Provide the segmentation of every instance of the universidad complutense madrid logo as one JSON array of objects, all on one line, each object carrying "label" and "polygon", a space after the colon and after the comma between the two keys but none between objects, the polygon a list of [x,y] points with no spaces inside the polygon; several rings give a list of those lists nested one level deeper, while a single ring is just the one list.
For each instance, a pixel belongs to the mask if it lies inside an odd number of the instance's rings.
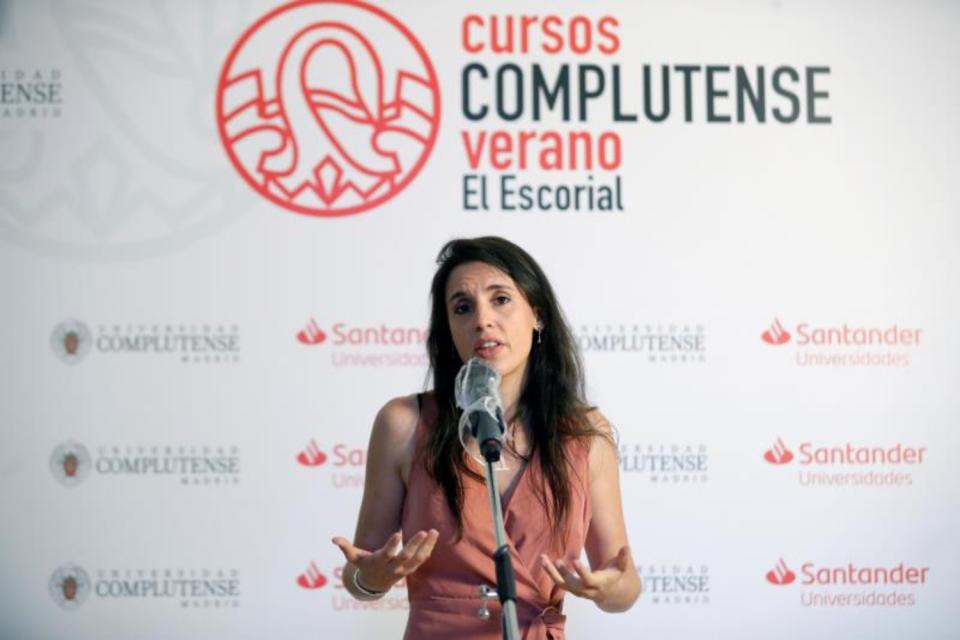
[{"label": "universidad complutense madrid logo", "polygon": [[48,581],[48,590],[53,601],[62,608],[69,611],[75,610],[91,597],[102,602],[109,602],[122,606],[130,605],[138,607],[149,601],[174,603],[183,609],[218,609],[239,607],[241,590],[239,569],[233,568],[210,568],[204,567],[170,568],[147,567],[99,568],[88,571],[74,563],[65,563],[54,569]]},{"label": "universidad complutense madrid logo", "polygon": [[51,335],[51,347],[55,355],[63,362],[73,364],[80,362],[90,350],[92,343],[92,335],[86,324],[78,320],[72,318],[56,325]]},{"label": "universidad complutense madrid logo", "polygon": [[294,212],[316,216],[338,216],[359,213],[378,206],[402,191],[422,169],[436,141],[440,117],[440,91],[436,73],[423,45],[404,24],[381,8],[355,0],[303,0],[283,5],[258,18],[236,42],[223,65],[217,88],[217,120],[221,140],[234,167],[248,184],[269,201]]},{"label": "universidad complutense madrid logo", "polygon": [[55,569],[50,578],[48,585],[51,597],[62,609],[73,610],[79,607],[88,598],[91,588],[91,581],[87,572],[82,568],[73,564],[66,564]]},{"label": "universidad complutense madrid logo", "polygon": [[55,447],[51,455],[49,463],[54,477],[63,485],[72,487],[80,484],[90,471],[91,465],[91,457],[86,447],[79,443],[71,440]]}]

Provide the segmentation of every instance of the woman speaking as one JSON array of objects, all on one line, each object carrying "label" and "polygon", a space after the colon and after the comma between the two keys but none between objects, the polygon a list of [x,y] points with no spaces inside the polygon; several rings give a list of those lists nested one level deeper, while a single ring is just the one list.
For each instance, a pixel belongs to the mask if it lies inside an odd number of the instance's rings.
[{"label": "woman speaking", "polygon": [[[628,610],[640,594],[640,582],[629,550],[621,503],[618,457],[610,426],[600,412],[586,403],[582,367],[576,347],[548,280],[537,263],[521,248],[499,237],[453,240],[442,248],[431,288],[432,307],[427,345],[433,380],[433,391],[391,400],[377,413],[369,444],[364,491],[353,545],[342,536],[333,539],[348,560],[343,575],[345,587],[359,600],[382,598],[395,582],[406,578],[410,608],[405,637],[411,640],[459,638],[493,640],[501,636],[499,601],[490,602],[490,617],[480,617],[480,586],[495,588],[493,519],[484,478],[484,463],[464,449],[460,440],[453,382],[462,365],[475,356],[494,366],[501,376],[500,390],[506,434],[496,479],[500,492],[507,541],[516,578],[517,618],[522,639],[557,640],[564,638],[563,592],[593,600],[604,611]],[[579,559],[585,549],[589,567]]]}]

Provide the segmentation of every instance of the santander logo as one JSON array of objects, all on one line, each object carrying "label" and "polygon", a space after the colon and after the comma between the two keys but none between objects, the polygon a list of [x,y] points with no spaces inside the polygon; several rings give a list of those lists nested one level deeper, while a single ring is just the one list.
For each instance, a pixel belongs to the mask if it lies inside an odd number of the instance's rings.
[{"label": "santander logo", "polygon": [[406,187],[422,169],[434,145],[440,124],[440,90],[435,70],[421,43],[400,21],[383,10],[357,0],[297,0],[266,13],[243,33],[225,60],[217,86],[217,121],[221,140],[234,168],[260,196],[290,211],[313,216],[339,216],[363,212],[386,202]]},{"label": "santander logo", "polygon": [[773,446],[764,453],[764,459],[771,464],[779,465],[788,463],[793,460],[794,454],[786,447],[781,438],[778,438]]},{"label": "santander logo", "polygon": [[[885,326],[874,326],[843,323],[830,325],[812,324],[808,322],[800,322],[794,326],[797,346],[832,347],[918,347],[922,340],[923,328],[901,326],[896,323]],[[782,345],[793,339],[792,334],[785,329],[777,317],[769,328],[760,335],[763,341],[772,345]]]},{"label": "santander logo", "polygon": [[769,329],[763,332],[761,336],[766,343],[773,345],[780,345],[784,344],[790,340],[791,334],[785,330],[779,320],[776,317]]},{"label": "santander logo", "polygon": [[323,343],[326,339],[326,334],[319,326],[312,317],[306,327],[297,333],[297,340],[306,345],[315,345]]},{"label": "santander logo", "polygon": [[[924,464],[929,454],[927,447],[907,445],[901,442],[881,446],[874,444],[865,444],[849,442],[832,445],[822,445],[804,441],[797,448],[798,454],[797,463],[804,466],[848,466],[852,467],[875,466],[916,466]],[[781,438],[777,438],[773,446],[765,451],[763,457],[769,464],[780,465],[790,463],[795,457],[793,451],[787,448]]]},{"label": "santander logo", "polygon": [[427,330],[417,327],[389,326],[385,324],[373,325],[354,325],[344,322],[337,322],[328,327],[329,333],[323,330],[312,317],[309,322],[296,335],[297,340],[305,345],[311,346],[321,344],[330,340],[330,344],[337,346],[415,346],[419,348],[426,343],[427,336]]},{"label": "santander logo", "polygon": [[323,587],[328,581],[326,577],[321,573],[315,563],[312,560],[306,571],[297,577],[297,584],[304,589],[313,590]]},{"label": "santander logo", "polygon": [[788,568],[783,558],[780,558],[774,569],[766,573],[766,580],[771,584],[780,586],[792,584],[796,579],[796,574]]},{"label": "santander logo", "polygon": [[307,447],[297,455],[297,460],[301,465],[310,467],[323,465],[327,458],[325,453],[319,449],[319,447],[314,440],[311,440]]},{"label": "santander logo", "polygon": [[353,447],[343,443],[335,444],[330,448],[332,459],[319,447],[315,440],[311,439],[305,448],[297,454],[296,459],[299,464],[308,467],[317,467],[329,462],[333,467],[362,468],[366,463],[366,448]]},{"label": "santander logo", "polygon": [[[822,565],[812,562],[805,562],[801,565],[800,585],[833,586],[844,587],[850,585],[925,585],[929,580],[930,566],[909,565],[903,562],[890,565],[871,565],[854,562],[831,565]],[[766,579],[770,584],[778,586],[788,585],[797,580],[797,576],[786,564],[781,557],[774,568],[766,573]]]}]

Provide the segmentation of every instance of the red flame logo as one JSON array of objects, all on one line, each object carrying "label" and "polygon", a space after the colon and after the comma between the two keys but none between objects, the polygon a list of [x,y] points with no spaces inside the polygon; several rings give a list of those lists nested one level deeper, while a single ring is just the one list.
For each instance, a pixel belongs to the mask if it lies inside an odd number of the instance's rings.
[{"label": "red flame logo", "polygon": [[796,580],[796,574],[789,569],[782,558],[780,558],[774,569],[766,573],[766,578],[769,583],[780,586],[790,584]]},{"label": "red flame logo", "polygon": [[321,588],[327,583],[327,579],[319,570],[315,563],[312,560],[308,569],[297,577],[297,584],[302,588],[311,590]]},{"label": "red flame logo", "polygon": [[297,455],[297,460],[301,465],[308,466],[320,466],[327,460],[327,456],[321,451],[315,441],[312,439],[305,449]]},{"label": "red flame logo", "polygon": [[306,327],[297,333],[297,339],[302,343],[308,345],[315,345],[323,343],[326,339],[326,334],[319,326],[312,317]]},{"label": "red flame logo", "polygon": [[764,459],[771,464],[779,465],[788,463],[793,460],[794,454],[786,447],[781,438],[778,438],[773,446],[764,453]]},{"label": "red flame logo", "polygon": [[780,345],[784,344],[790,340],[791,334],[785,330],[779,320],[780,319],[775,319],[770,328],[762,333],[762,339],[767,343],[773,345]]}]

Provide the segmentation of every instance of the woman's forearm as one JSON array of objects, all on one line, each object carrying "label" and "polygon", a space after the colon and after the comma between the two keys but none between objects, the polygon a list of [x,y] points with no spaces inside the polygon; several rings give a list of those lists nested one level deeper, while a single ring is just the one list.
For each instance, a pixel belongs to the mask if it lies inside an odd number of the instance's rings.
[{"label": "woman's forearm", "polygon": [[611,585],[609,592],[596,600],[597,606],[602,610],[608,612],[622,612],[631,608],[641,594],[642,588],[640,577],[636,572],[631,570],[625,573],[622,579]]},{"label": "woman's forearm", "polygon": [[382,598],[388,591],[372,591],[362,583],[362,576],[358,576],[359,570],[354,564],[349,562],[344,566],[342,574],[343,584],[347,590],[355,599],[363,601],[372,601]]}]

